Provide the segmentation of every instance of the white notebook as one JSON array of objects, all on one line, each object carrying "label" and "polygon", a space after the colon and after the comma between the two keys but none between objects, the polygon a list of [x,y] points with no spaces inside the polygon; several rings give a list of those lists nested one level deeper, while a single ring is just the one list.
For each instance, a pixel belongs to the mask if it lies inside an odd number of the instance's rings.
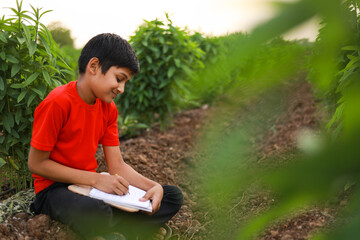
[{"label": "white notebook", "polygon": [[122,205],[126,207],[134,208],[145,211],[150,212],[152,212],[152,205],[150,200],[148,200],[144,202],[138,200],[144,196],[146,192],[143,190],[138,188],[131,185],[129,185],[129,193],[125,195],[119,196],[121,195],[111,194],[107,193],[97,189],[96,188],[92,188],[89,194],[90,197],[102,200],[107,203],[109,204],[113,204]]}]

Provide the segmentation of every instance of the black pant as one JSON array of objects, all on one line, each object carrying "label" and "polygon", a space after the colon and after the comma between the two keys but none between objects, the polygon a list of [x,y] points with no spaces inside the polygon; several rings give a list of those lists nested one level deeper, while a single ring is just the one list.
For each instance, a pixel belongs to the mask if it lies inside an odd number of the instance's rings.
[{"label": "black pant", "polygon": [[163,186],[164,194],[159,211],[152,215],[148,215],[141,212],[130,213],[110,206],[102,201],[74,193],[68,190],[69,184],[63,183],[54,183],[37,194],[35,200],[31,205],[31,210],[36,214],[47,214],[54,220],[61,222],[67,225],[84,238],[90,238],[97,235],[105,235],[112,232],[118,232],[122,233],[130,239],[137,237],[141,239],[149,237],[163,224],[172,218],[179,210],[182,204],[183,198],[181,190],[175,186]]}]

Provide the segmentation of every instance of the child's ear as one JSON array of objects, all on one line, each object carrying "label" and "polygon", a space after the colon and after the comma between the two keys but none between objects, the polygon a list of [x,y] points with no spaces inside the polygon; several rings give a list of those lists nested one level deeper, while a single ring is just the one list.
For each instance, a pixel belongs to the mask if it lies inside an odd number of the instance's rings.
[{"label": "child's ear", "polygon": [[100,68],[99,59],[96,57],[94,57],[90,59],[87,66],[88,70],[91,74],[96,74],[97,70]]}]

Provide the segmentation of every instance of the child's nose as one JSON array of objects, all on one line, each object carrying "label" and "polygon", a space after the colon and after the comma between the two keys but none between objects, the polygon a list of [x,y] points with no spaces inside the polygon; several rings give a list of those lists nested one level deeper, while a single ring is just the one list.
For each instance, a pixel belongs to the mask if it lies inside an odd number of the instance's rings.
[{"label": "child's nose", "polygon": [[125,84],[121,82],[120,84],[119,82],[119,85],[117,89],[119,92],[120,93],[122,94],[124,92]]}]

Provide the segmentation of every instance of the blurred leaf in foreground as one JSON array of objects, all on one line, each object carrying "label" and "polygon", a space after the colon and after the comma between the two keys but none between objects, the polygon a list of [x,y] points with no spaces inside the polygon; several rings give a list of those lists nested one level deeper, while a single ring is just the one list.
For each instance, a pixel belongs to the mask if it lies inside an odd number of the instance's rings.
[{"label": "blurred leaf in foreground", "polygon": [[[265,168],[247,161],[249,155],[249,146],[245,144],[247,137],[248,129],[266,123],[266,117],[261,116],[261,111],[254,114],[252,120],[237,128],[228,128],[226,134],[222,126],[227,122],[226,117],[233,117],[239,102],[249,101],[273,89],[280,81],[249,81],[245,79],[225,97],[227,103],[217,114],[218,118],[208,131],[212,133],[203,139],[202,147],[207,160],[204,164],[206,168],[204,186],[216,207],[216,224],[225,227],[232,221],[228,218],[228,212],[223,211],[234,196],[242,193],[250,186],[258,185],[267,187],[277,194],[278,198],[277,204],[267,212],[249,219],[239,227],[238,233],[230,233],[238,239],[252,239],[262,230],[277,219],[285,216],[301,208],[317,202],[331,198],[349,182],[357,182],[360,176],[360,164],[358,160],[360,153],[359,145],[360,141],[359,121],[360,115],[360,87],[354,84],[344,96],[346,101],[343,119],[344,125],[344,134],[333,142],[324,134],[323,146],[308,154],[298,155],[297,159],[292,160],[293,163],[275,170]],[[326,20],[329,27],[322,35],[324,39],[312,67],[316,70],[316,80],[315,87],[324,91],[329,88],[338,70],[337,61],[337,53],[343,43],[347,41],[350,31],[342,5],[342,1],[317,1],[303,0],[293,3],[286,4],[277,16],[268,22],[256,28],[250,36],[240,42],[233,41],[233,51],[229,51],[229,55],[226,60],[219,63],[209,70],[204,76],[212,79],[231,72],[238,67],[240,61],[246,57],[254,53],[261,44],[293,28],[316,15]],[[358,211],[345,229],[334,239],[353,239],[357,236],[359,217]],[[355,183],[354,192],[354,197],[350,203],[358,202],[360,193]],[[358,209],[357,204],[350,204],[349,208],[354,211]],[[243,89],[250,90],[245,95]]]}]

